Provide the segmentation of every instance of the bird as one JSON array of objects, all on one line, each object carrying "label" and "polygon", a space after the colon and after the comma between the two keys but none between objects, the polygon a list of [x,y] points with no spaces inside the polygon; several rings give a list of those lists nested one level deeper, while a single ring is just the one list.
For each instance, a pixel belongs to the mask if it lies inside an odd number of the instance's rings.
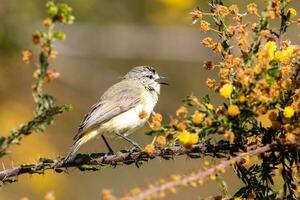
[{"label": "bird", "polygon": [[105,143],[110,153],[114,153],[104,136],[115,136],[120,137],[131,143],[135,148],[140,148],[137,143],[127,137],[130,134],[134,132],[145,124],[149,118],[159,98],[161,85],[168,85],[164,81],[165,77],[159,75],[153,67],[149,66],[137,66],[132,69],[122,77],[120,81],[112,86],[104,92],[97,103],[93,105],[88,113],[84,117],[80,124],[77,132],[74,138],[74,142],[67,155],[64,160],[64,164],[68,162],[75,156],[75,154],[82,145],[98,136],[101,136]]}]

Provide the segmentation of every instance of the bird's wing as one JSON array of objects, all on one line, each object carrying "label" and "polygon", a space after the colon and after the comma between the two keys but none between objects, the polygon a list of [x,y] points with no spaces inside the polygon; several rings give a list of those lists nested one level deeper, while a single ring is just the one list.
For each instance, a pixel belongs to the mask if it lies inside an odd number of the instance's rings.
[{"label": "bird's wing", "polygon": [[87,131],[104,123],[108,121],[114,117],[124,112],[125,112],[139,104],[141,101],[142,91],[140,87],[137,87],[136,83],[132,83],[127,81],[123,81],[114,85],[105,92],[98,103],[92,106],[90,112],[86,114],[80,125],[77,133],[74,138],[75,142],[76,141],[81,138]]}]

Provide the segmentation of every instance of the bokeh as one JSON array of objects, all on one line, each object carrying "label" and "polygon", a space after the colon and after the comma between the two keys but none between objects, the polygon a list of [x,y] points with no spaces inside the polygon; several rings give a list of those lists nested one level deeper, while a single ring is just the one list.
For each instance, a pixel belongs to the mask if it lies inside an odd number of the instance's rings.
[{"label": "bokeh", "polygon": [[[55,96],[59,104],[72,104],[74,109],[70,112],[57,117],[54,124],[48,128],[44,134],[33,134],[25,138],[20,145],[14,145],[11,149],[11,154],[2,161],[0,168],[6,168],[24,163],[34,162],[40,157],[50,157],[54,158],[59,155],[65,155],[72,144],[72,139],[83,116],[109,86],[118,81],[121,76],[134,66],[143,65],[149,65],[155,67],[160,74],[168,77],[169,86],[162,88],[160,100],[155,110],[168,119],[180,105],[183,98],[188,95],[204,96],[209,93],[214,103],[220,103],[220,99],[206,88],[205,81],[207,77],[216,75],[205,71],[202,67],[203,60],[210,59],[218,59],[213,53],[201,46],[200,42],[206,35],[200,33],[197,26],[193,25],[189,12],[198,7],[205,9],[209,8],[206,0],[116,0],[112,1],[102,0],[64,0],[73,8],[76,19],[76,23],[70,27],[58,27],[67,33],[67,40],[59,43],[54,47],[59,53],[57,59],[51,63],[51,67],[56,69],[62,74],[59,79],[48,85],[44,88]],[[25,48],[33,48],[31,44],[31,32],[42,28],[41,22],[45,16],[45,0],[29,0],[25,1],[11,0],[0,0],[0,135],[7,135],[9,130],[32,118],[34,105],[32,100],[31,91],[33,66],[22,64],[21,51]],[[80,200],[87,199],[95,200],[100,198],[101,188],[112,188],[114,193],[120,195],[137,186],[143,186],[161,178],[165,178],[172,174],[189,172],[200,167],[201,163],[205,160],[214,161],[210,158],[192,160],[183,156],[170,161],[153,160],[139,168],[132,166],[122,166],[95,172],[81,172],[77,170],[70,169],[68,174],[56,174],[47,171],[44,175],[25,175],[18,178],[18,183],[0,188],[0,200],[18,200],[25,196],[31,199],[42,199],[47,192],[54,191],[57,200],[66,199]],[[194,189],[186,189],[167,199],[197,199],[210,195],[219,194],[220,188],[216,182],[212,183],[207,182],[203,187]],[[79,152],[106,152],[102,141],[98,139],[85,145]],[[150,129],[146,127],[130,136],[143,146],[151,142],[152,138],[144,134]],[[230,192],[234,192],[241,183],[230,170],[224,175]],[[117,139],[110,141],[114,149],[118,150],[131,147],[126,142]],[[241,8],[245,8],[250,1],[227,1],[228,5],[235,2]],[[263,9],[264,1],[254,1]],[[290,34],[291,38],[297,40],[297,35]],[[299,10],[299,6],[295,0],[294,7]]]}]

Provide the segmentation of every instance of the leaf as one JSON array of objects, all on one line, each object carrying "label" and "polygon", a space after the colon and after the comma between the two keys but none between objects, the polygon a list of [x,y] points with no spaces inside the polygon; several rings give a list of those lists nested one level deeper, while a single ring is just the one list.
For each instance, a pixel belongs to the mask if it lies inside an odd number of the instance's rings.
[{"label": "leaf", "polygon": [[280,71],[279,67],[275,67],[273,68],[272,68],[267,71],[268,75],[270,75],[272,77],[276,77],[276,78],[280,76]]}]

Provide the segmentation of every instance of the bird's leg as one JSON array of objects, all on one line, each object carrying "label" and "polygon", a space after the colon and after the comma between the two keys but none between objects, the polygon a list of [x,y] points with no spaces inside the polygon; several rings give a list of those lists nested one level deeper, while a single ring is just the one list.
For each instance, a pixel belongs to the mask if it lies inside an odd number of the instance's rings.
[{"label": "bird's leg", "polygon": [[117,133],[115,134],[117,135],[125,140],[131,144],[136,148],[141,149],[141,148],[136,142],[121,134]]},{"label": "bird's leg", "polygon": [[108,154],[113,155],[114,153],[114,152],[107,141],[104,135],[102,134],[101,136],[109,152],[108,153]]}]

